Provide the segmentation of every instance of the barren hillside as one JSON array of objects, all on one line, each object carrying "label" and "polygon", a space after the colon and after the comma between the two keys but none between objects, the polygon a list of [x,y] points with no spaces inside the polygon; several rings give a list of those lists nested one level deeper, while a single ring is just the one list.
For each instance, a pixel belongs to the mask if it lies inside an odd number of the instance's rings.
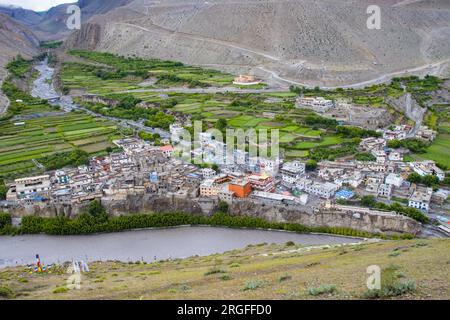
[{"label": "barren hillside", "polygon": [[429,240],[391,241],[376,243],[364,243],[359,245],[302,247],[288,243],[284,245],[272,245],[262,244],[228,252],[223,254],[204,257],[196,256],[181,260],[170,260],[146,264],[138,262],[134,263],[108,262],[89,263],[90,272],[80,275],[80,290],[70,290],[65,286],[68,276],[64,267],[54,266],[49,274],[37,275],[22,267],[12,268],[0,272],[6,299],[109,299],[144,300],[175,299],[179,300],[238,299],[251,300],[256,299],[281,300],[304,299],[359,299],[373,297],[367,289],[367,267],[373,265],[381,266],[382,274],[382,288],[379,297],[383,299],[450,299],[450,289],[448,277],[450,269],[449,250],[449,240],[443,239]]},{"label": "barren hillside", "polygon": [[[5,66],[10,60],[19,54],[29,58],[36,54],[39,43],[38,39],[35,36],[29,29],[21,25],[6,15],[0,13],[0,49],[1,47],[0,56],[0,88],[2,82],[6,75]],[[0,116],[2,115],[6,108],[8,101],[0,91]]]},{"label": "barren hillside", "polygon": [[284,79],[284,84],[294,83],[330,86],[352,84],[379,78],[387,74],[396,75],[406,71],[449,75],[450,45],[448,41],[450,34],[450,9],[446,1],[435,0],[421,1],[403,1],[393,0],[375,1],[381,6],[382,30],[368,30],[366,23],[369,16],[366,12],[367,6],[374,1],[338,0],[246,1],[242,0],[198,1],[165,0],[161,1],[135,0],[126,6],[120,7],[103,15],[94,16],[83,30],[71,37],[68,45],[85,48],[87,42],[92,49],[119,53],[179,60],[187,63],[212,66],[237,73],[251,72],[279,82]]}]

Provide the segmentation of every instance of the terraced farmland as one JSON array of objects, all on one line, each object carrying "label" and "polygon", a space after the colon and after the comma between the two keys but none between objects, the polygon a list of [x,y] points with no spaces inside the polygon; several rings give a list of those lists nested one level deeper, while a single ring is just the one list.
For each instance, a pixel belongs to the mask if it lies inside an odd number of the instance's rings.
[{"label": "terraced farmland", "polygon": [[[150,78],[151,87],[163,88],[180,86],[199,87],[205,87],[209,86],[220,87],[231,85],[234,78],[233,76],[219,71],[190,66],[186,66],[178,62],[168,61],[153,59],[126,58],[106,53],[73,50],[68,53],[84,59],[91,64],[73,63],[75,62],[64,63],[62,68],[61,79],[64,87],[71,90],[81,90],[96,94],[106,94],[114,92],[137,89],[140,88],[139,84]],[[97,66],[92,64],[97,62]]]},{"label": "terraced farmland", "polygon": [[11,121],[4,121],[0,122],[0,177],[11,178],[16,178],[21,175],[39,171],[35,162],[42,158],[54,154],[72,151],[76,149],[80,149],[91,154],[103,151],[108,147],[112,146],[111,141],[118,133],[117,126],[113,123],[98,119],[93,118],[82,113],[72,113],[62,116],[44,117],[26,121],[24,125],[16,125]]}]

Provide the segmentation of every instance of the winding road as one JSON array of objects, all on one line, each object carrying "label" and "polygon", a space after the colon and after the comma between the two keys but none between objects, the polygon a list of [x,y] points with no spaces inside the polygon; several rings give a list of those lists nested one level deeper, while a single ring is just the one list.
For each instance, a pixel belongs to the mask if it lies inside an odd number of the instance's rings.
[{"label": "winding road", "polygon": [[[150,24],[153,30],[136,24],[125,22],[117,22],[116,24],[135,28],[148,33],[157,34],[165,33],[171,36],[179,35],[193,40],[210,42],[215,44],[224,46],[235,49],[267,59],[273,62],[281,63],[281,64],[285,63],[281,58],[261,51],[257,51],[253,49],[247,48],[238,43],[230,42],[193,34],[171,30],[155,24],[149,20],[145,20],[145,24]],[[419,66],[405,69],[382,75],[376,78],[351,84],[338,86],[322,86],[320,87],[326,90],[333,90],[339,88],[349,89],[350,88],[357,89],[372,85],[384,83],[391,81],[392,78],[399,76],[417,73],[429,70],[428,74],[433,74],[436,69],[441,68],[445,63],[450,63],[450,59],[446,59],[440,61]],[[278,72],[269,69],[262,65],[256,66],[256,68],[268,74],[273,79],[286,84],[302,86],[309,88],[315,87],[312,85],[300,82],[280,76]],[[302,60],[300,64],[304,64],[306,61]]]}]

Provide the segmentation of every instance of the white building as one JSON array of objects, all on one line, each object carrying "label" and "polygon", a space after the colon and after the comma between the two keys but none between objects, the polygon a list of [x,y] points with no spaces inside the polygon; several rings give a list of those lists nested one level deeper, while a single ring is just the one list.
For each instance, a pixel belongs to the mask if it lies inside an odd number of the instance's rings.
[{"label": "white building", "polygon": [[403,178],[398,174],[391,173],[386,177],[385,182],[387,185],[391,185],[396,187],[399,188],[402,186],[403,182]]},{"label": "white building", "polygon": [[377,149],[384,149],[382,148],[386,147],[386,140],[381,138],[370,137],[362,140],[359,146],[359,148],[363,151],[371,151]]},{"label": "white building", "polygon": [[411,207],[421,210],[425,212],[428,212],[432,195],[432,189],[430,188],[419,188],[421,189],[416,189],[410,197],[409,199],[408,206]]},{"label": "white building", "polygon": [[354,188],[358,188],[363,182],[363,178],[360,171],[356,171],[350,174],[344,174],[334,179],[334,183],[341,187],[344,185],[348,185]]},{"label": "white building", "polygon": [[216,171],[210,168],[205,168],[201,170],[201,173],[204,179],[210,179],[216,176],[217,175]]},{"label": "white building", "polygon": [[401,153],[397,151],[392,151],[390,152],[388,157],[389,161],[403,161],[403,157]]},{"label": "white building", "polygon": [[311,184],[309,184],[305,186],[304,191],[307,193],[315,195],[322,198],[328,199],[334,196],[334,195],[339,188],[339,186],[333,183],[325,182],[326,183],[314,182]]},{"label": "white building", "polygon": [[207,179],[209,180],[204,180],[200,186],[200,196],[203,197],[217,197],[219,192],[221,188],[218,187],[215,183],[214,179]]},{"label": "white building", "polygon": [[35,194],[43,194],[48,193],[51,187],[50,175],[41,175],[43,176],[29,177],[15,180],[15,185],[11,186],[10,193],[9,197],[23,198],[30,195]]},{"label": "white building", "polygon": [[292,162],[288,162],[284,164],[283,165],[281,170],[282,178],[283,181],[289,184],[295,184],[300,177],[305,173],[306,168],[305,163],[303,163],[299,161],[294,161]]},{"label": "white building", "polygon": [[254,191],[251,196],[253,198],[268,202],[276,203],[295,204],[301,204],[303,205],[307,203],[308,198],[303,196],[299,198],[292,196],[266,192],[258,191]]},{"label": "white building", "polygon": [[297,100],[297,105],[299,106],[312,108],[314,110],[318,112],[325,112],[334,107],[334,104],[332,100],[328,100],[322,97],[315,97],[317,98],[309,97],[302,97]]},{"label": "white building", "polygon": [[445,173],[443,170],[436,166],[435,162],[430,160],[424,160],[426,161],[418,162],[411,162],[410,165],[413,170],[417,173],[422,176],[430,175],[437,176],[440,181],[443,181],[445,178]]},{"label": "white building", "polygon": [[391,196],[392,192],[392,185],[388,184],[380,184],[377,191],[378,197],[387,198],[388,200]]},{"label": "white building", "polygon": [[385,151],[381,149],[375,149],[371,151],[371,154],[376,158],[376,162],[381,164],[385,163],[387,159],[387,155]]}]

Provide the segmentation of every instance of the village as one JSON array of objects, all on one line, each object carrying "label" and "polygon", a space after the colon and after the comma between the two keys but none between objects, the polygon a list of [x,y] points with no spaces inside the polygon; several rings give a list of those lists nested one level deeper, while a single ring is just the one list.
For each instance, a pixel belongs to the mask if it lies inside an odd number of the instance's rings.
[{"label": "village", "polygon": [[[333,203],[335,210],[343,210],[352,205],[351,211],[368,210],[358,205],[357,199],[370,195],[378,201],[388,204],[396,202],[428,214],[441,212],[449,194],[448,190],[436,189],[408,181],[408,177],[414,172],[422,177],[432,176],[442,181],[446,175],[433,161],[403,162],[404,150],[387,147],[389,140],[401,140],[411,135],[413,128],[406,125],[392,126],[381,131],[383,137],[363,139],[359,146],[360,151],[370,153],[377,160],[373,161],[339,160],[319,162],[315,168],[308,168],[305,161],[299,159],[286,161],[282,158],[251,157],[248,152],[234,149],[231,161],[221,158],[227,156],[225,143],[215,140],[211,134],[206,132],[200,134],[199,148],[192,150],[191,157],[200,156],[205,165],[197,165],[180,157],[177,151],[185,142],[180,137],[184,130],[182,124],[174,124],[170,126],[171,140],[167,139],[165,146],[156,146],[137,137],[113,141],[120,152],[113,152],[106,156],[90,158],[89,164],[73,168],[66,168],[49,172],[43,175],[17,179],[9,185],[6,201],[1,202],[2,209],[13,211],[21,207],[32,208],[34,204],[81,205],[97,199],[103,201],[126,201],[128,196],[149,194],[164,197],[172,195],[186,199],[207,199],[230,204],[241,199],[246,199],[255,203],[292,206],[301,206],[303,211],[312,213]],[[435,133],[427,128],[422,127],[414,134],[422,139],[434,139]],[[323,98],[317,98],[316,103],[328,104]]]}]

